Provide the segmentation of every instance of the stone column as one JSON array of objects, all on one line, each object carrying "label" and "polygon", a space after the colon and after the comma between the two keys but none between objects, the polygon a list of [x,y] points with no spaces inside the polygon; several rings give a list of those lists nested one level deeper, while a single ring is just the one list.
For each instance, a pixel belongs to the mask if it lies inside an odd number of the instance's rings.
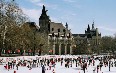
[{"label": "stone column", "polygon": [[53,55],[55,55],[55,44],[53,44]]},{"label": "stone column", "polygon": [[65,44],[65,56],[67,53],[67,44]]},{"label": "stone column", "polygon": [[70,54],[72,54],[72,45],[70,45]]},{"label": "stone column", "polygon": [[53,37],[53,53],[55,56],[55,37]]},{"label": "stone column", "polygon": [[24,51],[24,57],[25,55],[25,49]]},{"label": "stone column", "polygon": [[61,55],[61,44],[59,44],[59,55]]}]

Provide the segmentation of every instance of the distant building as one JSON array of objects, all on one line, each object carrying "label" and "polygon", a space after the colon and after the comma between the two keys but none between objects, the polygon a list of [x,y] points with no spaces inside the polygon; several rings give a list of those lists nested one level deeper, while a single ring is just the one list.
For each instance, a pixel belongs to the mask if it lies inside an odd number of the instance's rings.
[{"label": "distant building", "polygon": [[68,24],[66,22],[65,28],[62,23],[58,23],[54,22],[51,21],[49,16],[47,15],[47,11],[49,10],[46,10],[44,4],[43,6],[42,13],[39,19],[40,31],[40,32],[44,33],[43,32],[50,34],[51,33],[56,33],[60,32],[60,34],[62,34],[66,31],[68,33],[70,33],[70,30],[68,30]]},{"label": "distant building", "polygon": [[[46,10],[44,4],[43,6],[42,12],[39,18],[39,24],[40,28],[39,28],[39,32],[44,33],[48,35],[47,37],[48,37],[47,41],[48,43],[48,47],[51,51],[52,49],[52,53],[57,55],[68,54],[72,54],[72,47],[75,45],[79,45],[81,43],[85,43],[89,45],[89,44],[95,46],[100,44],[101,37],[101,33],[98,32],[98,28],[95,28],[94,26],[94,22],[92,23],[92,27],[91,29],[88,23],[88,27],[84,34],[72,34],[68,27],[68,25],[66,22],[65,26],[61,23],[52,22],[50,19],[51,18],[47,15],[47,11],[49,10]],[[30,24],[34,25],[36,28],[37,30],[38,28],[35,24],[36,23],[30,22],[31,23],[27,22]]]},{"label": "distant building", "polygon": [[72,35],[74,39],[75,43],[77,46],[83,43],[83,44],[87,44],[88,46],[92,46],[90,47],[95,49],[96,47],[97,49],[101,42],[101,33],[98,32],[98,28],[96,28],[94,27],[94,23],[93,21],[92,27],[91,29],[88,23],[88,26],[87,31],[86,29],[84,34],[72,34]]},{"label": "distant building", "polygon": [[72,46],[71,42],[68,42],[72,40],[71,33],[69,29],[68,30],[68,26],[67,22],[65,26],[64,27],[62,23],[58,23],[52,22],[51,21],[48,15],[47,14],[47,9],[46,11],[44,4],[43,6],[42,13],[39,19],[40,31],[40,32],[48,34],[48,39],[49,49],[52,49],[53,50],[53,54],[71,54],[72,53],[71,49],[72,50],[71,44]]}]

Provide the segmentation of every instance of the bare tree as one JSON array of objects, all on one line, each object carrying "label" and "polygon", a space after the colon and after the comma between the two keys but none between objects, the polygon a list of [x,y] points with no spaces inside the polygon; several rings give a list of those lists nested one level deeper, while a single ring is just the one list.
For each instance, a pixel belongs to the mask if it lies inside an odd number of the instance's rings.
[{"label": "bare tree", "polygon": [[27,20],[27,18],[25,14],[24,15],[21,9],[20,9],[17,3],[16,4],[14,0],[13,1],[1,0],[0,1],[0,29],[1,31],[0,32],[1,36],[0,34],[1,38],[0,36],[1,44],[0,48],[1,46],[0,52],[1,54],[2,48],[8,48],[4,45],[9,41],[14,42],[10,40],[12,39],[10,38],[9,40],[9,37],[12,37],[13,39],[14,35],[8,35],[11,34],[15,34],[15,36],[17,31],[13,29],[15,29],[15,27],[20,28],[17,26],[24,24]]}]

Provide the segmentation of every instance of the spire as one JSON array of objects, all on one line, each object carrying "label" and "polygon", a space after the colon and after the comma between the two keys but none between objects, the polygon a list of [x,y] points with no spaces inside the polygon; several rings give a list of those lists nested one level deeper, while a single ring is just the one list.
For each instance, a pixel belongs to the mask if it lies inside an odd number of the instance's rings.
[{"label": "spire", "polygon": [[44,5],[43,4],[42,13],[39,19],[49,19],[50,21],[48,14],[47,16],[47,11],[49,10],[46,10]]},{"label": "spire", "polygon": [[92,29],[94,29],[94,22],[93,20]]},{"label": "spire", "polygon": [[87,31],[90,31],[90,27],[88,23],[88,26]]},{"label": "spire", "polygon": [[44,5],[43,4],[42,12],[39,18],[39,19],[40,32],[46,32],[48,34],[50,31],[50,18],[47,14],[47,11]]},{"label": "spire", "polygon": [[90,28],[89,23],[88,25],[89,30]]},{"label": "spire", "polygon": [[46,10],[44,5],[43,4],[42,14],[46,15],[46,12],[49,10]]},{"label": "spire", "polygon": [[68,26],[67,21],[65,26],[68,30]]},{"label": "spire", "polygon": [[42,14],[46,13],[45,6],[43,4]]}]

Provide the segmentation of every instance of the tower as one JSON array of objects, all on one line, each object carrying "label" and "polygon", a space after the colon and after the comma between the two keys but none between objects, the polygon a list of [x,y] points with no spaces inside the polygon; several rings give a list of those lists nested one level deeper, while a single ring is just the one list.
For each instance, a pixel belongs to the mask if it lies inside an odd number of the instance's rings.
[{"label": "tower", "polygon": [[66,29],[68,29],[68,25],[66,21],[66,26],[65,24]]},{"label": "tower", "polygon": [[46,10],[44,4],[43,6],[42,13],[39,19],[40,32],[44,32],[48,34],[49,34],[50,30],[50,19],[48,15],[47,16],[47,11],[49,10]]},{"label": "tower", "polygon": [[88,32],[90,32],[90,27],[88,23],[87,33]]},{"label": "tower", "polygon": [[93,20],[92,29],[94,29],[94,22]]},{"label": "tower", "polygon": [[66,21],[65,29],[66,31],[65,30],[65,35],[67,35],[68,29],[68,25]]}]

